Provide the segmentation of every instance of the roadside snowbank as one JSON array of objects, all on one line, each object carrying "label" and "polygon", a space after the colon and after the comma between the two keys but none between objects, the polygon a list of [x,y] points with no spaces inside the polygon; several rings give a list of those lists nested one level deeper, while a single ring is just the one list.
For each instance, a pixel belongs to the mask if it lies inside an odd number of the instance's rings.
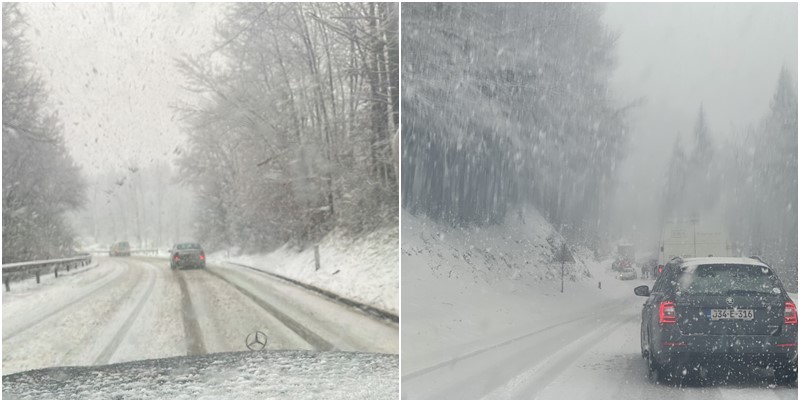
[{"label": "roadside snowbank", "polygon": [[577,262],[565,266],[566,278],[562,294],[560,276],[561,264],[553,261],[564,240],[535,209],[507,218],[506,224],[481,228],[455,229],[403,211],[401,261],[403,272],[403,291],[402,372],[406,375],[557,322],[569,320],[586,314],[587,309],[601,304],[618,305],[621,299],[630,299],[634,286],[652,281],[618,281],[610,270],[611,261],[595,262],[590,259],[591,253],[584,249],[572,252]]},{"label": "roadside snowbank", "polygon": [[329,291],[346,298],[372,306],[395,314],[399,313],[399,268],[397,259],[399,230],[395,227],[380,229],[358,239],[352,239],[335,232],[327,236],[319,245],[320,261],[320,270],[315,270],[314,248],[310,247],[303,250],[285,246],[271,253],[258,255],[228,256],[226,252],[219,252],[209,255],[209,260],[213,262],[228,262],[242,264],[287,277]]}]

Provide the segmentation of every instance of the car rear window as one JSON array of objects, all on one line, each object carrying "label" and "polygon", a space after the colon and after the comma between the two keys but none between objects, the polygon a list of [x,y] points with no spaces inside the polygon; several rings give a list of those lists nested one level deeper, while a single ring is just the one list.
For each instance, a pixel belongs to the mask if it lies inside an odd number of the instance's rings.
[{"label": "car rear window", "polygon": [[178,244],[177,249],[181,250],[188,249],[199,249],[201,248],[199,244],[193,243],[186,243],[184,244]]},{"label": "car rear window", "polygon": [[710,264],[688,267],[678,276],[678,290],[685,294],[713,294],[717,295],[740,294],[781,294],[781,284],[770,268],[756,265],[736,264]]}]

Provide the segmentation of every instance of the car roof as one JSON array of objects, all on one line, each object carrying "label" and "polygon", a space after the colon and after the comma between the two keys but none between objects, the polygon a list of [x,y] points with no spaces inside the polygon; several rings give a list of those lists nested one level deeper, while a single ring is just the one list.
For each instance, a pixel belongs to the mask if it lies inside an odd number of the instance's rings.
[{"label": "car roof", "polygon": [[682,261],[681,266],[713,265],[731,265],[735,264],[742,265],[752,265],[756,266],[769,267],[768,265],[754,258],[730,257],[704,257],[700,258],[687,258]]}]

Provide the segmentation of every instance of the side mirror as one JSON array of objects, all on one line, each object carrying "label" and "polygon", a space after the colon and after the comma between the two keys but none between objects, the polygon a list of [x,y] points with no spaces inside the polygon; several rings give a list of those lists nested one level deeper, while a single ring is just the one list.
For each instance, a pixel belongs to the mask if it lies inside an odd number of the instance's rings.
[{"label": "side mirror", "polygon": [[648,286],[646,285],[641,285],[643,286],[639,286],[634,289],[634,293],[638,296],[643,296],[647,297],[650,296],[650,291]]}]

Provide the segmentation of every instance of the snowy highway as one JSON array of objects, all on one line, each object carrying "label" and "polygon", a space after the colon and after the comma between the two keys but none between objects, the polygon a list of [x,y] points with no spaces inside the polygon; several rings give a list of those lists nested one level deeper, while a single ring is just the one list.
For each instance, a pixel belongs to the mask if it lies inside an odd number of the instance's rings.
[{"label": "snowy highway", "polygon": [[[402,375],[402,398],[410,399],[684,399],[798,399],[797,386],[777,387],[766,378],[755,375],[732,377],[703,384],[689,383],[656,384],[647,378],[645,364],[640,354],[639,333],[641,306],[645,298],[638,298],[631,292],[629,296],[594,305],[582,310],[564,316],[560,319],[536,324],[528,332],[505,339],[496,339],[482,347],[465,353],[460,357]],[[534,321],[529,316],[519,321]]]},{"label": "snowy highway", "polygon": [[21,286],[3,295],[3,374],[55,366],[96,365],[155,358],[247,350],[245,344],[246,335],[259,329],[268,336],[267,349],[363,351],[398,354],[398,329],[396,325],[379,320],[310,292],[255,271],[209,263],[208,270],[171,271],[167,259],[139,257],[123,258],[96,257],[97,265],[35,286]]}]

